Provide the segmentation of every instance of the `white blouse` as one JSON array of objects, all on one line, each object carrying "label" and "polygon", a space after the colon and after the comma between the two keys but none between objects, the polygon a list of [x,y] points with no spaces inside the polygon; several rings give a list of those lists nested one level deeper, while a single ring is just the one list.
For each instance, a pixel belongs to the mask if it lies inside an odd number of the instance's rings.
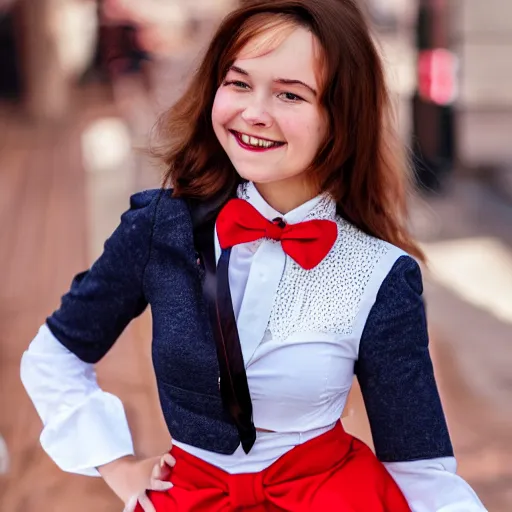
[{"label": "white blouse", "polygon": [[[229,267],[229,282],[252,401],[255,427],[273,432],[257,432],[257,441],[248,455],[240,447],[231,455],[218,454],[173,440],[175,445],[230,473],[254,472],[263,470],[292,448],[329,430],[340,419],[353,379],[359,339],[366,317],[358,318],[357,311],[344,311],[345,318],[334,318],[327,300],[322,304],[321,297],[328,297],[330,287],[339,291],[339,284],[322,279],[322,270],[304,271],[284,254],[279,243],[267,239],[233,247]],[[99,388],[93,366],[82,361],[60,344],[44,324],[23,356],[21,370],[22,380],[44,424],[41,440],[43,448],[63,470],[88,475],[98,475],[96,467],[133,452],[133,444],[123,407],[119,399]],[[456,462],[452,456],[421,461],[384,463],[402,490],[414,512],[480,512],[486,510],[469,485],[455,474]],[[295,223],[312,218],[333,218],[336,206],[328,197],[319,196],[285,215],[286,223]],[[370,291],[360,300],[368,302],[368,313],[382,280],[402,252],[388,244],[380,277],[365,285]],[[269,220],[282,216],[265,202],[253,185],[243,188],[243,197]],[[321,265],[336,265],[338,255],[335,247]],[[341,326],[349,321],[353,327],[345,332]],[[216,239],[216,254],[220,257],[220,248]],[[315,281],[318,286],[301,286]]]}]

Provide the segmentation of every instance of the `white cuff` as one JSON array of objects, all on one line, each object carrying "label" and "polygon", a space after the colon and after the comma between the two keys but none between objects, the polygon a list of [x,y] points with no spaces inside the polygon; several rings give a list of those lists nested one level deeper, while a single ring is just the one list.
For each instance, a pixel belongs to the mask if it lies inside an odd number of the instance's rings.
[{"label": "white cuff", "polygon": [[405,462],[383,463],[400,488],[408,502],[412,512],[488,512],[472,488],[460,477],[456,473],[456,460],[452,457],[430,459]]},{"label": "white cuff", "polygon": [[132,439],[122,403],[117,397],[99,389],[89,396],[88,400],[76,408],[67,412],[61,416],[53,418],[43,429],[40,439],[42,447],[59,467],[65,471],[90,476],[100,476],[96,468],[127,455],[133,455],[134,451]]},{"label": "white cuff", "polygon": [[98,385],[93,365],[84,362],[63,346],[53,335],[46,325],[43,325],[22,358],[21,365],[21,379],[44,425],[40,440],[43,448],[62,470],[89,476],[100,476],[97,467],[134,453],[132,440],[123,405],[117,397],[103,391]]}]

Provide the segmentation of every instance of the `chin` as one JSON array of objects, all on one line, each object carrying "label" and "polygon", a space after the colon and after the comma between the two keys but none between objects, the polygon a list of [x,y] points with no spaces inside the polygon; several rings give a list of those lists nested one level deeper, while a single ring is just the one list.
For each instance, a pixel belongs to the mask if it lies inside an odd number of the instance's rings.
[{"label": "chin", "polygon": [[256,183],[269,183],[275,181],[279,181],[279,174],[275,172],[270,171],[270,173],[268,169],[263,170],[261,169],[249,169],[245,167],[235,167],[235,168],[240,177],[245,180],[250,181]]}]

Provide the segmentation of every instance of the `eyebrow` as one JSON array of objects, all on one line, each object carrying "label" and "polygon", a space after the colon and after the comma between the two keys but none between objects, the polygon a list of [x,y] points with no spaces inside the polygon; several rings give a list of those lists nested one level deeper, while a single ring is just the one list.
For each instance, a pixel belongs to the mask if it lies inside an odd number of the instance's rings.
[{"label": "eyebrow", "polygon": [[[278,78],[274,80],[277,83],[288,85],[300,85],[306,88],[312,92],[315,97],[317,96],[317,92],[314,88],[303,82],[299,80],[293,79]],[[245,76],[250,76],[248,72],[243,69],[233,65],[228,69]]]}]

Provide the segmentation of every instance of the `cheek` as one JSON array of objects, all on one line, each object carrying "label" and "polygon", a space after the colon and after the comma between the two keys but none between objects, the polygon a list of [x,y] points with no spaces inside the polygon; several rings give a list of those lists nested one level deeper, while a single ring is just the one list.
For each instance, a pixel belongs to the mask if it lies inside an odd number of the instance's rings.
[{"label": "cheek", "polygon": [[323,139],[326,132],[325,122],[315,114],[308,114],[304,113],[299,116],[285,116],[280,119],[280,125],[284,135],[289,143],[295,141],[296,145],[300,144],[300,148],[309,152],[316,152]]},{"label": "cheek", "polygon": [[220,126],[226,124],[236,113],[236,108],[233,101],[230,100],[230,93],[224,88],[222,88],[217,91],[212,109],[212,122],[214,126]]}]

